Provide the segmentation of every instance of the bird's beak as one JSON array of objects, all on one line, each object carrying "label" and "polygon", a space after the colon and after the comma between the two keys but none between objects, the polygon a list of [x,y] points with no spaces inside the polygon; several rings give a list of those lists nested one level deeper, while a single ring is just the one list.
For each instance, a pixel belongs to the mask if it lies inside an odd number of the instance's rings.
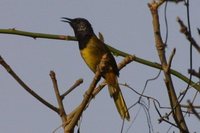
[{"label": "bird's beak", "polygon": [[68,18],[64,17],[60,18],[63,20],[60,21],[65,22],[66,22],[70,24],[71,23],[73,19]]}]

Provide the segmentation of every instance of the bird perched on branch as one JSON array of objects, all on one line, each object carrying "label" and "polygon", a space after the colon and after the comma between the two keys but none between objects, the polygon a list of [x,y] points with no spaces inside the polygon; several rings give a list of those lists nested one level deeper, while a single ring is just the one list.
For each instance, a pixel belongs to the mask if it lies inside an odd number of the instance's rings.
[{"label": "bird perched on branch", "polygon": [[106,80],[111,97],[113,98],[117,109],[122,119],[126,119],[129,120],[130,118],[128,110],[121,91],[119,86],[117,77],[119,76],[119,71],[115,60],[109,49],[107,47],[101,40],[97,38],[90,23],[86,19],[82,18],[76,18],[74,19],[63,17],[61,21],[69,23],[70,25],[73,29],[76,37],[78,41],[80,53],[85,62],[91,70],[95,73],[98,66],[103,56],[107,57],[106,58],[106,70],[103,71],[102,77]]}]

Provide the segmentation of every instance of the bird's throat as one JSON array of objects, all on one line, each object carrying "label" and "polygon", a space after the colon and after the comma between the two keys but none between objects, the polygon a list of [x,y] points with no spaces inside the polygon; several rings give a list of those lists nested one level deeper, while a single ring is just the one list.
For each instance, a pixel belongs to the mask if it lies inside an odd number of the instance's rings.
[{"label": "bird's throat", "polygon": [[79,49],[81,50],[87,47],[87,45],[89,41],[92,37],[92,35],[90,34],[83,35],[79,34],[80,35],[76,35],[79,45]]}]

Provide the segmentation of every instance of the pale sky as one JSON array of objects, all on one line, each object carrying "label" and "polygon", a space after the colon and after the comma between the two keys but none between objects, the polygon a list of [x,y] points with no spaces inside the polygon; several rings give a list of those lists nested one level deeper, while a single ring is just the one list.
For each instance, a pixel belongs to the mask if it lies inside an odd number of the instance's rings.
[{"label": "pale sky", "polygon": [[[0,16],[1,20],[0,25],[0,29],[15,28],[23,31],[46,33],[50,34],[75,35],[69,25],[60,21],[62,17],[71,17],[69,18],[84,17],[90,21],[94,29],[95,33],[101,32],[104,36],[105,42],[120,50],[154,62],[159,62],[156,49],[154,43],[151,14],[146,4],[152,0],[147,0],[143,1],[139,0],[134,1],[128,0],[123,1],[117,0],[100,0],[102,1],[86,0],[83,1],[77,0],[0,0]],[[67,112],[69,112],[81,102],[84,93],[91,82],[94,75],[88,68],[83,61],[79,53],[77,42],[56,40],[40,39],[35,39],[22,36],[0,34],[0,54],[20,77],[36,92],[51,103],[57,106],[57,102],[49,75],[50,70],[56,71],[59,87],[61,93],[65,92],[77,79],[84,78],[84,83],[65,98],[64,103]],[[60,117],[54,112],[39,102],[29,94],[5,71],[3,67],[0,67],[0,83],[1,87],[0,92],[0,132],[5,133],[52,133],[52,131],[61,125]],[[81,128],[81,133],[119,133],[121,128],[122,121],[108,92],[107,87],[105,87],[90,104],[89,108],[83,113]],[[176,53],[172,64],[172,68],[189,77],[187,70],[189,67],[189,44],[183,35],[179,33],[179,26],[176,20],[177,15],[186,22],[186,9],[183,3],[177,4],[169,3],[167,11],[169,30],[168,46],[166,52],[168,58],[174,48],[176,48]],[[119,83],[126,83],[135,89],[136,91],[141,92],[147,80],[156,76],[159,70],[134,62],[125,67],[120,73]],[[128,133],[136,132],[141,133],[149,132],[148,127],[147,119],[143,108],[138,104],[130,110],[131,122],[125,122],[124,133],[131,126]],[[145,93],[145,95],[151,96],[159,100],[162,106],[169,106],[169,101],[166,88],[163,79],[163,73],[158,79],[148,83]],[[200,0],[194,0],[190,2],[191,16],[191,24],[194,38],[199,42],[199,37],[195,28],[200,27],[199,8]],[[158,125],[159,116],[155,111],[152,101],[150,107],[151,120],[153,127],[153,131],[163,133],[168,131],[170,125],[164,122]],[[139,96],[125,87],[121,86],[128,107],[137,102]],[[186,118],[188,126],[191,132],[200,131],[199,121],[192,115]],[[173,76],[174,83],[177,93],[185,89],[187,85],[177,78]],[[200,65],[199,54],[193,49],[193,66],[197,70]],[[165,38],[165,31],[163,5],[160,9],[162,34]],[[187,96],[184,100],[192,99],[195,92],[192,88]],[[116,57],[117,62],[121,61],[122,57]],[[175,127],[168,132],[178,131]],[[170,110],[162,110],[163,115]],[[55,133],[63,133],[62,128]],[[200,100],[199,95],[196,101]],[[192,79],[197,82],[197,78]],[[144,100],[148,105],[146,98]]]}]

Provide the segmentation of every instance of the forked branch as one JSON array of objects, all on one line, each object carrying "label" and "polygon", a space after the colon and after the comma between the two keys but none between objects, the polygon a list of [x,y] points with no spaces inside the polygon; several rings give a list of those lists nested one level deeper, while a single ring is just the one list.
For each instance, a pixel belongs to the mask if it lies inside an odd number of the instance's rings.
[{"label": "forked branch", "polygon": [[[166,0],[161,0],[158,2],[154,1],[148,5],[152,15],[153,23],[153,27],[155,42],[155,46],[157,50],[158,55],[160,59],[161,64],[165,78],[165,82],[168,93],[168,96],[170,100],[170,103],[172,110],[173,117],[181,133],[182,132],[189,132],[182,113],[181,107],[178,101],[178,99],[175,92],[174,86],[172,80],[171,75],[169,72],[172,58],[174,54],[173,53],[170,60],[169,58],[169,62],[170,64],[168,64],[165,53],[165,45],[163,42],[161,35],[159,19],[158,9],[165,1]],[[175,52],[176,51],[172,52],[175,53]]]}]

